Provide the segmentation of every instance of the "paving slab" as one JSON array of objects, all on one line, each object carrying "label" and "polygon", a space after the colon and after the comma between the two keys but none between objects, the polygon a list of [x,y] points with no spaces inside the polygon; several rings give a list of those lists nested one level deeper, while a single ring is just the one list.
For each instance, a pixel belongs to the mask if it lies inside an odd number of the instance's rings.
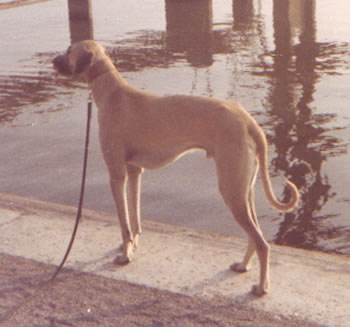
[{"label": "paving slab", "polygon": [[[133,262],[125,266],[116,266],[113,262],[121,242],[120,230],[115,217],[105,213],[83,210],[83,216],[72,251],[66,266],[75,270],[166,291],[209,299],[217,297],[229,298],[234,303],[282,316],[292,316],[316,322],[321,326],[350,327],[350,259],[346,257],[272,245],[271,258],[271,289],[269,294],[261,298],[254,297],[250,292],[251,286],[258,281],[258,263],[256,259],[250,272],[241,274],[230,271],[229,266],[243,256],[246,243],[244,239],[197,232],[177,227],[145,221],[138,251]],[[42,263],[59,264],[69,241],[74,222],[75,208],[4,194],[0,194],[0,252],[33,260]]]}]

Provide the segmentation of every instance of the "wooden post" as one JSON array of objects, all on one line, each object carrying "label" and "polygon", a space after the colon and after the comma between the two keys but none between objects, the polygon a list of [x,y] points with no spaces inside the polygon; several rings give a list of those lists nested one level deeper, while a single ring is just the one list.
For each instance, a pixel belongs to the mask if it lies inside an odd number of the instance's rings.
[{"label": "wooden post", "polygon": [[253,0],[233,0],[233,12],[234,24],[236,29],[242,29],[249,28],[253,20],[254,16],[254,7]]},{"label": "wooden post", "polygon": [[213,63],[212,46],[212,0],[165,0],[166,8],[167,48],[173,52],[187,53],[187,60],[194,66],[208,66]]},{"label": "wooden post", "polygon": [[93,24],[92,19],[91,0],[68,0],[69,19],[71,43],[77,42],[79,41],[93,39]]}]

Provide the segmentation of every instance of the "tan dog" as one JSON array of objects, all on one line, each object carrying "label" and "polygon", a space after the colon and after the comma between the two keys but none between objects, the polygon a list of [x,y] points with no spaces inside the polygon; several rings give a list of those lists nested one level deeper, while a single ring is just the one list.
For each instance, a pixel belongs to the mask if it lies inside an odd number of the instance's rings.
[{"label": "tan dog", "polygon": [[260,283],[252,288],[255,295],[265,295],[269,286],[269,246],[263,237],[254,208],[254,186],[259,165],[265,193],[268,201],[276,209],[282,211],[290,211],[298,204],[299,194],[294,184],[287,180],[287,186],[291,194],[290,203],[281,203],[275,198],[268,173],[267,154],[267,144],[264,133],[253,118],[238,103],[206,97],[188,96],[157,96],[132,87],[120,75],[102,46],[93,41],[84,41],[71,45],[66,53],[54,59],[54,66],[59,73],[88,81],[95,102],[98,107],[99,132],[102,151],[110,176],[110,182],[118,213],[122,232],[123,244],[123,254],[115,259],[118,264],[125,264],[131,261],[141,233],[140,216],[140,179],[143,169],[153,169],[161,167],[172,162],[187,151],[194,149],[202,149],[215,160],[220,193],[233,215],[248,235],[248,247],[242,262],[233,264],[230,269],[243,273],[248,270],[252,256],[256,249],[260,264]]}]

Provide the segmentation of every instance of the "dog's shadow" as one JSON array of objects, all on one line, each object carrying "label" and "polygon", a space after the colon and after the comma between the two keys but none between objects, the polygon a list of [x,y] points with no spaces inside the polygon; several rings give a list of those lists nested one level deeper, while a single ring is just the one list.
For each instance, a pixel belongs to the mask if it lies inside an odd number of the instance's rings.
[{"label": "dog's shadow", "polygon": [[190,288],[186,287],[187,289],[188,290],[195,293],[199,293],[203,292],[206,288],[211,287],[216,288],[214,287],[218,286],[224,282],[226,282],[234,277],[234,276],[238,274],[229,269],[225,269],[218,272],[214,275],[209,278],[207,278],[198,282],[193,286]]},{"label": "dog's shadow", "polygon": [[[223,296],[222,291],[214,291],[217,290],[221,290],[224,288],[234,288],[236,283],[242,283],[239,281],[239,277],[242,276],[242,273],[233,271],[229,268],[220,271],[213,275],[212,277],[202,280],[191,287],[186,287],[183,289],[184,291],[194,295],[203,294],[207,293],[210,288],[209,292],[215,295],[219,296]],[[234,297],[233,302],[243,304],[249,303],[259,298],[255,297],[249,289],[248,291]]]},{"label": "dog's shadow", "polygon": [[[228,268],[226,268],[217,272],[212,276],[199,281],[191,286],[183,286],[180,291],[185,294],[196,295],[205,294],[209,292],[216,296],[223,296],[222,292],[215,290],[232,289],[239,283],[243,282],[239,280],[243,273],[236,272]],[[115,261],[116,257],[122,253],[122,247],[118,247],[105,253],[103,257],[78,264],[79,269],[85,270],[89,270],[89,273],[96,274],[109,272],[110,273],[115,272],[126,266],[116,264]],[[258,299],[250,290],[234,297],[233,302],[243,304],[250,303]]]},{"label": "dog's shadow", "polygon": [[115,263],[116,257],[122,253],[122,248],[121,246],[119,247],[111,250],[107,252],[101,257],[91,260],[78,263],[74,265],[81,270],[87,270],[91,273],[98,273],[108,271],[110,272],[115,271],[123,267],[122,265],[119,265]]}]

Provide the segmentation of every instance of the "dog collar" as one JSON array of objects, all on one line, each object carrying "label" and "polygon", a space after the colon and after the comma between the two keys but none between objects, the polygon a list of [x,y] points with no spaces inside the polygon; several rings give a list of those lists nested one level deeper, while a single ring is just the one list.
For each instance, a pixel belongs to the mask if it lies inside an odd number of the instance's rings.
[{"label": "dog collar", "polygon": [[88,82],[89,84],[93,82],[95,79],[104,74],[108,72],[110,72],[114,69],[111,67],[111,63],[106,63],[106,61],[104,60],[100,60],[93,64],[89,71],[88,76]]}]

